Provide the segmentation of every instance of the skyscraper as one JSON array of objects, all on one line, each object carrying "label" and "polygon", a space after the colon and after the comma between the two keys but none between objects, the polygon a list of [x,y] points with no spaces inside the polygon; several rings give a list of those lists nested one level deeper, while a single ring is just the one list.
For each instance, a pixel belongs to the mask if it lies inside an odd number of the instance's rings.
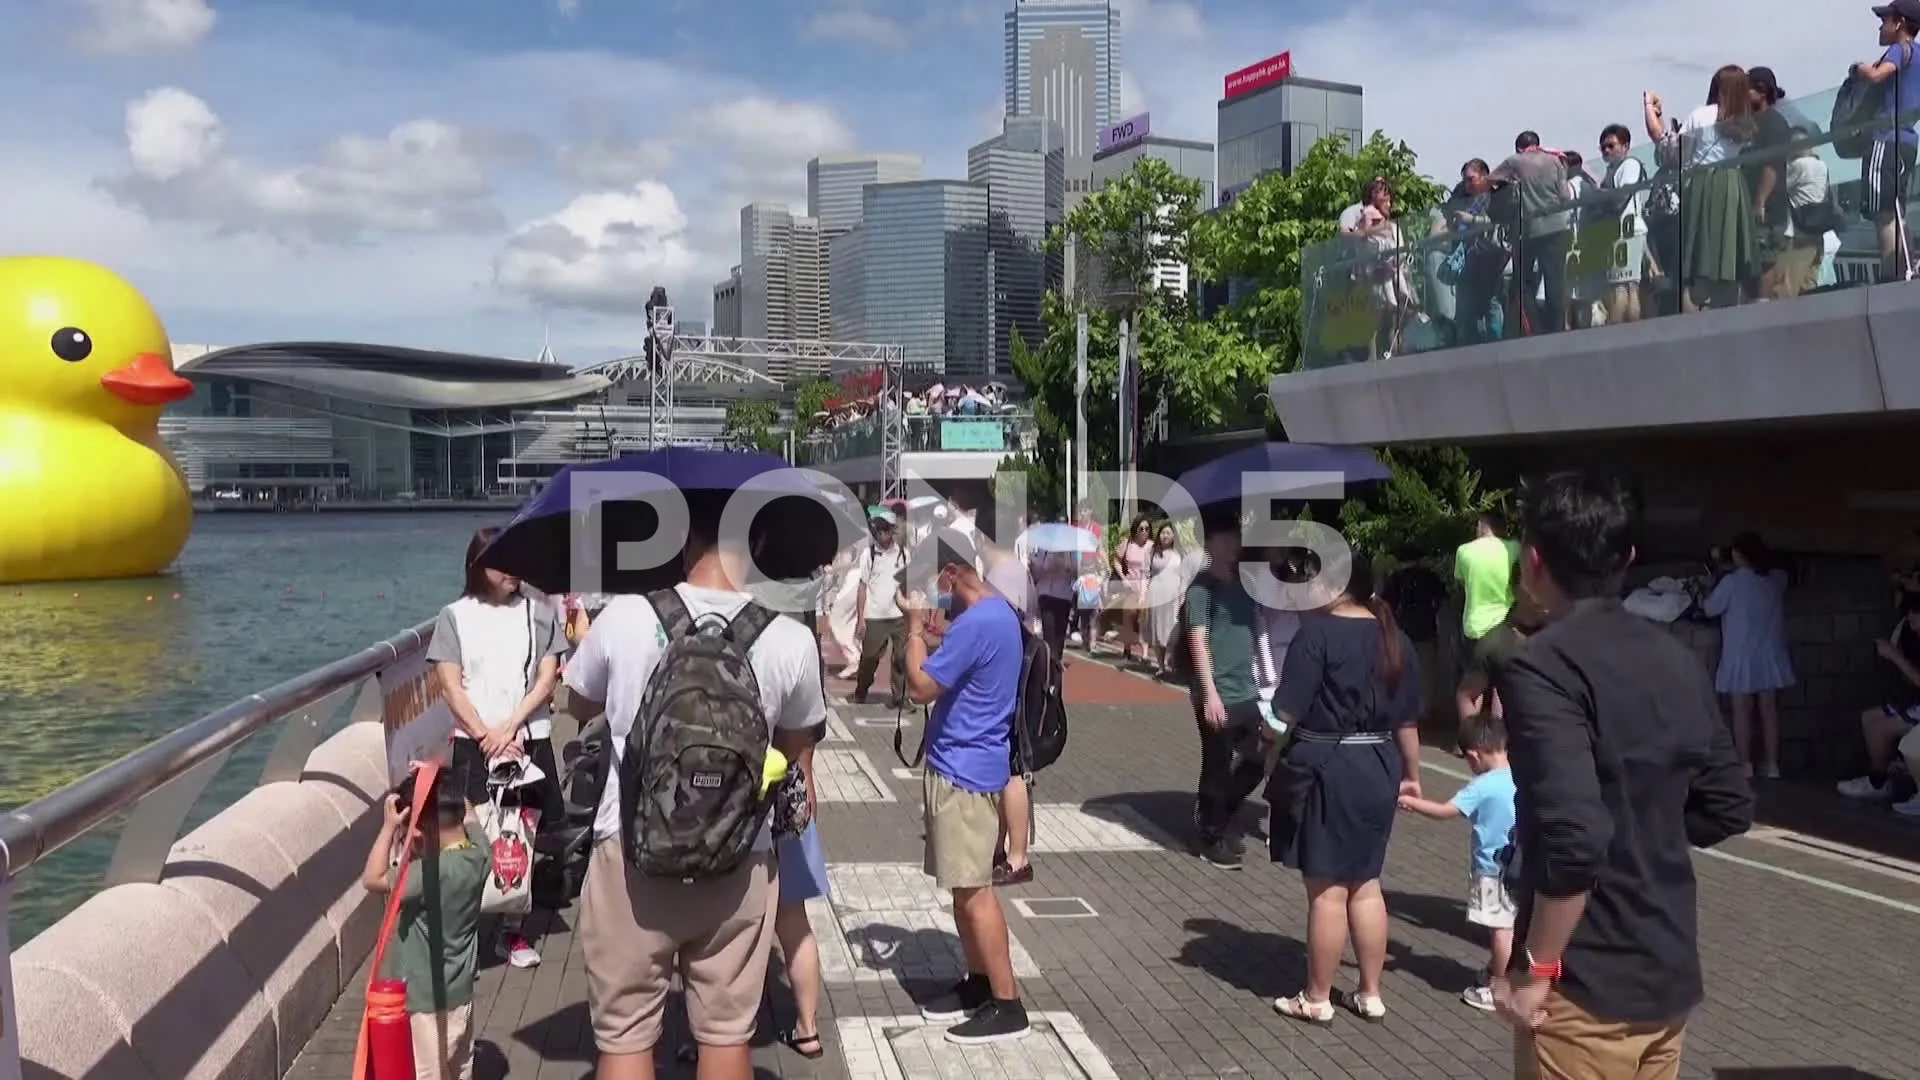
[{"label": "skyscraper", "polygon": [[1040,317],[1045,290],[1059,287],[1060,260],[1043,249],[1048,230],[1062,220],[1064,204],[1064,155],[1060,125],[1040,116],[1019,116],[1006,119],[1002,134],[969,148],[968,179],[988,191],[988,315],[994,348],[993,374],[1002,378],[1012,376],[1011,342],[1018,332],[1029,345],[1035,345],[1043,331]]},{"label": "skyscraper", "polygon": [[1091,187],[1091,162],[1100,128],[1114,122],[1120,107],[1121,33],[1119,12],[1109,0],[1017,0],[1005,17],[1005,108],[1008,116],[1038,115],[1058,123],[1063,133],[1068,207],[1075,205]]},{"label": "skyscraper", "polygon": [[[830,305],[826,240],[817,220],[795,214],[786,206],[769,203],[753,203],[741,208],[741,263],[738,271],[737,300],[727,297],[727,303],[737,303],[739,336],[783,340],[825,340],[830,332]],[[723,290],[735,280],[731,277],[715,287],[717,317],[722,310]],[[768,369],[777,379],[815,373],[811,371]]]},{"label": "skyscraper", "polygon": [[[1093,177],[1095,190],[1129,171],[1142,158],[1153,158],[1166,162],[1176,174],[1199,183],[1200,189],[1199,208],[1206,210],[1214,207],[1215,152],[1211,143],[1151,135],[1147,116],[1134,118],[1142,131],[1135,139],[1117,144],[1095,156]],[[1185,296],[1192,285],[1190,267],[1183,262],[1165,261],[1155,267],[1153,286]],[[1090,288],[1109,301],[1114,298],[1117,283],[1106,279],[1104,268],[1090,268],[1088,272]]]},{"label": "skyscraper", "polygon": [[866,186],[860,226],[832,240],[833,328],[837,339],[891,343],[904,346],[906,363],[923,364],[961,379],[984,379],[991,369],[993,352],[987,295],[989,254],[987,187],[965,181],[925,180]]},{"label": "skyscraper", "polygon": [[825,236],[830,239],[859,225],[862,217],[864,187],[869,184],[914,181],[922,178],[922,162],[918,156],[909,154],[856,152],[838,155],[825,155],[812,159],[807,166],[807,215],[819,222]]}]

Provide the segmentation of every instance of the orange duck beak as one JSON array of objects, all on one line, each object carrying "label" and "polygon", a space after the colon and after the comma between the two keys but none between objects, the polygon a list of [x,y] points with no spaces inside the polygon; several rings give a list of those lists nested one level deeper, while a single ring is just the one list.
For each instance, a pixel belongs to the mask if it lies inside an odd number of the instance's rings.
[{"label": "orange duck beak", "polygon": [[192,383],[176,374],[167,359],[156,354],[144,353],[135,356],[129,364],[108,372],[101,377],[102,386],[128,403],[140,406],[161,406],[187,398],[194,392]]}]

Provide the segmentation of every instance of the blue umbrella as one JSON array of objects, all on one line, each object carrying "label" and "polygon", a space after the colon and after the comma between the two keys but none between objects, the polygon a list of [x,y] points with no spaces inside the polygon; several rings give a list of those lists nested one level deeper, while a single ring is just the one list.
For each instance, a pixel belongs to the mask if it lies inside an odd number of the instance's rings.
[{"label": "blue umbrella", "polygon": [[599,527],[599,591],[633,593],[668,587],[685,578],[678,558],[645,570],[619,570],[615,543],[649,540],[661,529],[658,512],[646,499],[654,493],[676,488],[694,502],[709,502],[741,491],[772,496],[753,517],[777,542],[768,544],[758,558],[762,574],[771,579],[798,581],[832,560],[842,544],[841,532],[864,533],[857,505],[808,481],[779,456],[763,452],[676,447],[563,468],[539,493],[528,499],[480,556],[481,564],[513,574],[544,593],[576,592],[574,529]]},{"label": "blue umbrella", "polygon": [[1029,550],[1047,553],[1098,553],[1101,549],[1100,541],[1088,530],[1068,523],[1041,523],[1029,528],[1020,536]]},{"label": "blue umbrella", "polygon": [[[1203,506],[1240,501],[1245,494],[1255,497],[1308,497],[1306,493],[1325,486],[1336,478],[1348,484],[1385,480],[1391,472],[1369,448],[1283,442],[1269,442],[1232,452],[1181,474],[1179,482],[1196,504]],[[1293,474],[1281,476],[1254,476],[1250,487],[1242,483],[1245,476],[1270,473]]]}]

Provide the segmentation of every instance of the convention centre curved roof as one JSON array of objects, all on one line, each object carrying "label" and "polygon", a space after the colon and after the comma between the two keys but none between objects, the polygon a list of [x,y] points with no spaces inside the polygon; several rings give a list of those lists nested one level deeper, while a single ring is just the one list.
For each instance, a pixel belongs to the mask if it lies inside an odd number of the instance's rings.
[{"label": "convention centre curved roof", "polygon": [[369,344],[296,342],[249,345],[216,350],[178,365],[178,372],[189,380],[212,376],[249,380],[378,405],[420,409],[478,409],[534,407],[575,401],[607,390],[613,384],[603,375],[579,372],[557,364]]}]

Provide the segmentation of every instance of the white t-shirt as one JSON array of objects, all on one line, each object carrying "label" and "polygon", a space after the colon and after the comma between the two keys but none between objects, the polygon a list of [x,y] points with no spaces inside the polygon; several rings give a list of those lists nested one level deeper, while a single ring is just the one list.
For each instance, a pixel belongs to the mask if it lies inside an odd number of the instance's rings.
[{"label": "white t-shirt", "polygon": [[[570,690],[605,706],[615,758],[597,807],[594,829],[597,840],[613,837],[620,833],[619,765],[649,682],[667,644],[665,630],[645,596],[628,596],[616,597],[593,624],[568,665],[564,681]],[[770,729],[806,729],[824,723],[827,718],[818,650],[812,635],[799,621],[776,617],[747,653]],[[731,620],[750,600],[744,593],[681,584],[675,587],[696,622],[709,614]],[[756,842],[756,850],[772,850],[772,834],[764,829]]]},{"label": "white t-shirt", "polygon": [[[569,646],[551,601],[515,596],[506,604],[492,604],[473,597],[463,597],[441,610],[427,656],[430,663],[453,662],[461,667],[463,689],[483,722],[490,726],[503,722],[525,698],[536,679],[541,658],[563,654]],[[526,721],[528,738],[551,738],[551,711],[545,702]],[[456,727],[454,737],[471,738],[470,734]]]},{"label": "white t-shirt", "polygon": [[856,566],[856,574],[867,590],[866,605],[862,617],[869,620],[902,618],[903,614],[896,600],[904,582],[904,572],[908,560],[904,550],[898,543],[883,550],[876,544],[868,544],[861,550]]},{"label": "white t-shirt", "polygon": [[1256,637],[1256,681],[1263,698],[1270,698],[1279,685],[1280,675],[1284,668],[1287,651],[1300,626],[1300,615],[1295,611],[1274,609],[1261,606]]},{"label": "white t-shirt", "polygon": [[[1611,166],[1603,182],[1603,188],[1609,190],[1626,190],[1642,183],[1645,178],[1644,166],[1636,159],[1627,156]],[[1620,215],[1623,225],[1630,221],[1634,224],[1634,235],[1643,236],[1647,233],[1645,210],[1648,194],[1643,190],[1632,195],[1621,208]]]},{"label": "white t-shirt", "polygon": [[1702,105],[1691,112],[1682,124],[1681,130],[1692,147],[1688,165],[1694,167],[1715,164],[1736,156],[1744,151],[1744,143],[1723,131],[1719,126],[1719,111],[1717,105]]}]

